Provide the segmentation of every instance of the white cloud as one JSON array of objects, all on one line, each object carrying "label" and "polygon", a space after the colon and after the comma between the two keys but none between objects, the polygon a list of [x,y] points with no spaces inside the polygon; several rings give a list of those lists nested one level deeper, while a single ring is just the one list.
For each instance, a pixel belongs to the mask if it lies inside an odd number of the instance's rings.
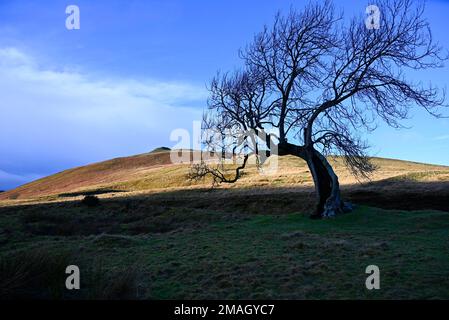
[{"label": "white cloud", "polygon": [[1,57],[0,64],[3,65],[11,66],[18,65],[25,65],[23,64],[29,65],[34,64],[34,62],[32,58],[16,48],[11,47],[8,47],[4,48],[0,48],[0,59]]},{"label": "white cloud", "polygon": [[35,58],[15,48],[0,48],[0,168],[9,172],[18,173],[52,171],[53,167],[62,168],[110,158],[116,156],[148,151],[153,146],[166,145],[171,131],[176,128],[191,129],[192,120],[200,120],[207,93],[204,87],[186,83],[166,82],[153,80],[141,81],[133,79],[97,79],[91,75],[70,71],[59,71],[41,66]]}]

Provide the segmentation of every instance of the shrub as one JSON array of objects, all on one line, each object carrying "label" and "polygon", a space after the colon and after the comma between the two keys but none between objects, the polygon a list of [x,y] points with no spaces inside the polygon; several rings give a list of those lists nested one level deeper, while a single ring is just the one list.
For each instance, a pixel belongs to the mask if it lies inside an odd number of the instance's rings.
[{"label": "shrub", "polygon": [[83,204],[89,207],[94,207],[99,205],[100,201],[98,197],[94,195],[88,195],[84,197],[82,201]]}]

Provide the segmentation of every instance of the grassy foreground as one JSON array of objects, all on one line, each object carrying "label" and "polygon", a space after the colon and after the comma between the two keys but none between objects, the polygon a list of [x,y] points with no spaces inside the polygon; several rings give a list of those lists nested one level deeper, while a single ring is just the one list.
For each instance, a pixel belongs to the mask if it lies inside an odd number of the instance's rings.
[{"label": "grassy foreground", "polygon": [[[335,299],[372,299],[449,298],[449,213],[438,211],[411,211],[385,210],[359,205],[354,212],[331,220],[315,221],[298,212],[288,212],[281,214],[242,214],[233,210],[228,211],[164,205],[152,205],[144,201],[104,200],[98,207],[90,208],[76,202],[0,208],[0,298],[64,298],[113,299],[117,298],[158,299],[186,298],[199,299]],[[65,289],[65,267],[70,264],[79,265],[81,272],[81,291],[69,291]],[[378,265],[381,273],[381,289],[369,291],[365,288],[365,267],[372,264]]]}]

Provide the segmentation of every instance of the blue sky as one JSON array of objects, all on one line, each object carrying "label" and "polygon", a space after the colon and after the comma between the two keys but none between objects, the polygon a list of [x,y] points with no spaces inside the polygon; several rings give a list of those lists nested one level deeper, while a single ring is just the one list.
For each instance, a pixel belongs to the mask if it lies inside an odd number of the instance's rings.
[{"label": "blue sky", "polygon": [[[173,146],[176,142],[170,140],[170,133],[177,128],[191,129],[193,120],[200,120],[207,97],[206,85],[217,70],[230,70],[239,66],[238,49],[246,44],[263,25],[271,22],[276,11],[304,5],[305,1],[207,0],[129,1],[99,0],[47,1],[1,0],[0,8],[0,189],[8,189],[37,178],[69,168],[107,159],[146,152],[158,146]],[[436,120],[423,112],[417,110],[405,124],[412,128],[407,130],[395,130],[382,125],[375,133],[367,136],[372,146],[371,155],[449,165],[449,119]],[[429,0],[426,13],[436,39],[449,50],[449,38],[445,24],[449,13],[449,1]],[[81,30],[65,29],[66,8],[70,3],[80,7]],[[368,1],[335,1],[337,8],[344,9],[346,17],[364,13]],[[449,65],[443,69],[421,74],[420,80],[447,87]]]}]

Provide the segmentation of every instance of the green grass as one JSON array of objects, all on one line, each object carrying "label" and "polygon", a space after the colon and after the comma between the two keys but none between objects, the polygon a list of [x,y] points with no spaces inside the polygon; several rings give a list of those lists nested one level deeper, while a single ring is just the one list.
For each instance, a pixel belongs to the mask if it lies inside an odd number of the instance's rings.
[{"label": "green grass", "polygon": [[[9,284],[9,289],[0,291],[2,297],[74,298],[203,299],[349,299],[372,299],[449,298],[449,213],[434,211],[420,211],[412,212],[385,210],[361,206],[353,212],[331,220],[311,220],[300,213],[254,215],[231,211],[171,206],[140,199],[104,201],[96,208],[83,207],[78,203],[52,204],[0,209],[0,248],[1,284]],[[80,265],[82,292],[64,291],[64,271],[66,263]],[[372,264],[378,265],[381,272],[381,289],[372,291],[365,289],[365,267]]]}]

